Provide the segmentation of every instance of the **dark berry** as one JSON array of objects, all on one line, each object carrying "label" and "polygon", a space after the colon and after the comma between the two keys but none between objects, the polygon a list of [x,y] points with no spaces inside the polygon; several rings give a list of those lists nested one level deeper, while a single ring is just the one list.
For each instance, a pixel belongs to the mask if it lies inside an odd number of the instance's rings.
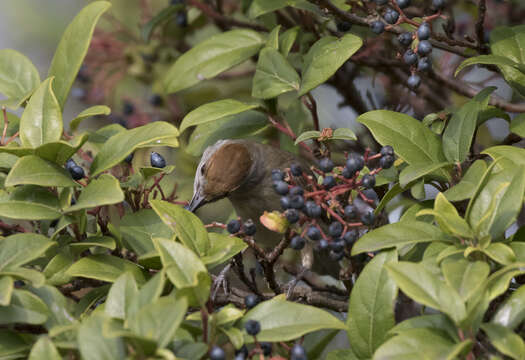
[{"label": "dark berry", "polygon": [[290,188],[290,195],[303,195],[304,193],[304,191],[302,187],[298,186],[292,186],[294,187]]},{"label": "dark berry", "polygon": [[336,239],[330,243],[330,249],[335,252],[342,252],[344,249],[345,243],[343,239],[339,238],[337,239]]},{"label": "dark berry", "polygon": [[338,237],[342,234],[343,228],[343,226],[340,222],[336,221],[335,221],[330,224],[328,232],[329,232],[330,236],[334,237]]},{"label": "dark berry", "polygon": [[385,145],[387,146],[383,146],[380,151],[380,154],[384,156],[389,155],[393,156],[394,154],[394,149],[389,145]]},{"label": "dark berry", "polygon": [[323,186],[328,189],[329,189],[336,185],[335,178],[332,176],[326,176],[323,180]]},{"label": "dark berry", "polygon": [[259,303],[259,297],[253,294],[249,294],[244,298],[244,302],[247,309],[250,309],[254,307]]},{"label": "dark berry", "polygon": [[247,355],[242,354],[244,353],[238,353],[240,354],[236,354],[234,360],[246,360]]},{"label": "dark berry", "polygon": [[166,162],[164,158],[160,154],[156,152],[152,152],[150,156],[150,162],[152,167],[159,168],[163,168],[166,166]]},{"label": "dark berry", "polygon": [[316,218],[320,217],[322,213],[322,209],[321,206],[320,206],[313,201],[307,201],[306,204],[306,213],[309,217]]},{"label": "dark berry", "polygon": [[217,346],[215,346],[210,350],[209,357],[210,355],[210,360],[225,360],[226,358],[226,356],[224,350]]},{"label": "dark berry", "polygon": [[410,0],[396,0],[397,5],[402,9],[406,8],[406,7],[410,6]]},{"label": "dark berry", "polygon": [[155,94],[151,96],[149,101],[153,106],[158,107],[162,106],[164,102],[162,97],[160,95],[156,94]]},{"label": "dark berry", "polygon": [[132,153],[128,155],[124,160],[124,162],[128,163],[126,164],[131,164],[133,159],[134,154]]},{"label": "dark berry", "polygon": [[280,198],[280,202],[281,206],[283,209],[287,209],[291,208],[291,202],[289,197],[288,196],[284,196]]},{"label": "dark berry", "polygon": [[416,90],[420,85],[421,83],[421,79],[418,75],[414,74],[408,78],[407,83],[408,87],[412,90]]},{"label": "dark berry", "polygon": [[368,211],[364,213],[361,217],[361,221],[366,225],[371,225],[374,223],[375,219],[375,215],[373,210],[368,210]]},{"label": "dark berry", "polygon": [[362,186],[366,188],[371,188],[375,186],[375,176],[370,174],[365,174],[362,179]]},{"label": "dark berry", "polygon": [[350,170],[348,171],[354,172],[354,173],[363,169],[364,165],[364,160],[363,156],[355,153],[351,153],[353,154],[350,154],[346,162],[346,167]]},{"label": "dark berry", "polygon": [[241,228],[241,223],[240,221],[236,219],[233,219],[229,221],[227,225],[227,231],[231,234],[235,234],[239,232]]},{"label": "dark berry", "polygon": [[348,205],[344,207],[344,215],[347,219],[351,219],[356,217],[357,215],[357,210],[355,206],[351,204]]},{"label": "dark berry", "polygon": [[179,12],[175,15],[175,23],[180,27],[186,27],[188,24],[187,13],[183,11]]},{"label": "dark berry", "polygon": [[284,180],[285,176],[284,172],[280,171],[282,170],[274,169],[271,173],[271,177],[273,181],[277,181]]},{"label": "dark berry", "polygon": [[383,5],[387,4],[388,0],[375,0],[375,3],[378,5]]},{"label": "dark berry", "polygon": [[321,239],[318,244],[318,248],[321,250],[324,250],[328,248],[329,246],[329,244],[327,240],[323,239]]},{"label": "dark berry", "polygon": [[342,252],[338,252],[331,250],[329,253],[330,258],[335,261],[339,261],[344,257],[344,253]]},{"label": "dark berry", "polygon": [[243,356],[243,359],[249,355],[249,352],[247,347],[245,346],[247,345],[243,345],[241,348],[235,351],[235,355],[239,355]]},{"label": "dark berry", "polygon": [[421,24],[417,30],[417,35],[419,40],[428,40],[430,37],[431,33],[431,29],[429,24],[425,22]]},{"label": "dark berry", "polygon": [[268,342],[261,342],[260,345],[264,356],[270,356],[272,352],[272,344]]},{"label": "dark berry", "polygon": [[128,102],[126,102],[123,104],[123,108],[122,111],[124,115],[128,116],[133,114],[135,110],[134,107],[134,105]]},{"label": "dark berry", "polygon": [[290,169],[291,172],[293,176],[301,176],[302,174],[302,168],[297,164],[291,164]]},{"label": "dark berry", "polygon": [[393,165],[395,160],[393,156],[389,155],[385,155],[387,156],[382,156],[379,162],[380,167],[384,169],[389,169]]},{"label": "dark berry", "polygon": [[299,220],[300,216],[300,214],[298,210],[294,209],[287,209],[285,212],[286,220],[287,218],[288,222],[292,224],[297,222]]},{"label": "dark berry", "polygon": [[353,172],[345,166],[342,171],[341,175],[347,179],[348,179],[352,178],[355,174],[356,173],[355,171]]},{"label": "dark berry", "polygon": [[399,43],[404,46],[408,46],[412,43],[413,39],[413,37],[412,33],[408,32],[406,32],[399,35],[398,38]]},{"label": "dark berry", "polygon": [[17,288],[23,287],[25,285],[24,281],[20,280],[15,280],[14,282],[14,286]]},{"label": "dark berry", "polygon": [[304,248],[305,244],[305,240],[303,237],[299,236],[295,236],[291,239],[290,246],[291,248],[295,250],[300,250]]},{"label": "dark berry", "polygon": [[432,51],[432,47],[431,43],[427,40],[422,40],[424,41],[420,41],[418,45],[418,54],[421,56],[425,56],[431,53]]},{"label": "dark berry", "polygon": [[411,65],[412,65],[416,64],[418,60],[418,56],[417,55],[412,49],[409,49],[404,53],[403,58],[406,64]]},{"label": "dark berry", "polygon": [[84,178],[85,174],[83,168],[77,165],[70,167],[69,170],[70,174],[73,179],[75,180],[79,180],[83,178]]},{"label": "dark berry", "polygon": [[384,17],[385,21],[390,24],[394,24],[398,21],[399,17],[399,13],[397,11],[390,9],[385,13]]},{"label": "dark berry", "polygon": [[385,26],[383,22],[379,21],[375,21],[370,24],[370,25],[372,32],[374,32],[376,34],[380,34],[384,32],[384,30]]},{"label": "dark berry", "polygon": [[321,234],[320,230],[316,227],[314,226],[310,226],[308,229],[306,234],[308,238],[315,241],[321,239]]},{"label": "dark berry", "polygon": [[253,236],[256,232],[256,226],[254,222],[250,219],[248,219],[248,220],[244,222],[243,227],[244,234],[248,236]]},{"label": "dark berry", "polygon": [[434,8],[438,9],[439,10],[443,8],[445,6],[446,2],[445,0],[433,0],[432,4]]},{"label": "dark berry", "polygon": [[358,238],[359,234],[357,230],[353,229],[348,231],[344,234],[343,239],[344,241],[347,246],[351,246]]},{"label": "dark berry", "polygon": [[299,344],[295,344],[292,348],[290,352],[290,360],[307,360],[307,355],[305,349]]},{"label": "dark berry", "polygon": [[337,22],[336,27],[337,25],[337,30],[341,32],[347,32],[351,30],[352,26],[353,25],[349,22],[345,21],[340,21],[342,22]]},{"label": "dark berry", "polygon": [[288,184],[285,182],[281,180],[277,181],[274,181],[273,186],[275,192],[281,195],[285,195],[288,194],[289,190]]},{"label": "dark berry", "polygon": [[366,189],[362,191],[363,195],[368,199],[375,201],[373,202],[378,202],[379,200],[379,198],[376,192],[372,189]]},{"label": "dark berry", "polygon": [[254,320],[248,320],[245,324],[245,329],[248,334],[252,336],[255,336],[260,332],[261,328],[260,324],[258,321]]},{"label": "dark berry", "polygon": [[432,63],[430,59],[428,57],[424,57],[419,59],[417,67],[417,70],[421,72],[425,72],[430,71],[432,67]]},{"label": "dark berry", "polygon": [[65,164],[65,168],[69,171],[72,167],[77,166],[77,165],[73,159],[68,159]]},{"label": "dark berry", "polygon": [[333,170],[334,166],[334,164],[330,158],[324,158],[320,160],[319,164],[319,168],[324,172],[329,172]]},{"label": "dark berry", "polygon": [[171,2],[171,6],[172,5],[184,4],[184,0],[171,0],[170,4]]},{"label": "dark berry", "polygon": [[299,195],[295,195],[290,197],[290,203],[292,208],[297,209],[302,209],[304,205],[304,200],[303,196]]}]

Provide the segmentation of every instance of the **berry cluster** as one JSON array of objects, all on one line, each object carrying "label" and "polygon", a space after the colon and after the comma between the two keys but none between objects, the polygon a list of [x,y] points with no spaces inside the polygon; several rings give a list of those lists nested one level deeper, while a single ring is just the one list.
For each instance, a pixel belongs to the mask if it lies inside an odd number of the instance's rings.
[{"label": "berry cluster", "polygon": [[[395,160],[394,152],[392,146],[384,146],[378,154],[372,155],[367,150],[364,155],[352,153],[347,156],[345,166],[336,166],[330,158],[326,157],[320,160],[317,167],[311,167],[312,174],[306,173],[299,165],[294,164],[284,171],[272,170],[273,190],[281,196],[280,202],[287,220],[292,225],[295,235],[291,237],[290,245],[292,249],[299,250],[303,249],[308,239],[317,244],[317,249],[329,251],[330,257],[337,262],[345,256],[345,249],[349,249],[358,238],[362,228],[373,225],[375,221],[374,207],[378,201],[378,197],[373,188],[376,182],[376,174],[383,169],[391,168]],[[378,159],[378,167],[363,174],[363,169],[373,161]],[[328,227],[323,227],[322,223],[329,223]]]},{"label": "berry cluster", "polygon": [[247,220],[242,223],[239,219],[234,219],[230,221],[229,221],[227,225],[226,226],[227,231],[231,234],[243,234],[247,236],[251,236],[255,235],[256,231],[256,226],[254,222],[250,219]]},{"label": "berry cluster", "polygon": [[440,12],[445,5],[445,0],[433,0],[432,6],[439,13],[423,18],[423,23],[419,23],[407,17],[403,10],[412,4],[410,0],[375,0],[376,5],[384,9],[382,20],[373,21],[370,25],[372,32],[379,34],[383,33],[388,27],[405,23],[418,27],[415,32],[407,32],[401,33],[398,37],[398,43],[406,49],[402,57],[405,63],[411,67],[411,74],[407,81],[408,86],[411,90],[415,90],[421,85],[421,79],[417,72],[429,72],[432,68],[432,62],[430,58],[432,50],[432,45],[430,41],[431,33],[431,22],[440,16]]}]

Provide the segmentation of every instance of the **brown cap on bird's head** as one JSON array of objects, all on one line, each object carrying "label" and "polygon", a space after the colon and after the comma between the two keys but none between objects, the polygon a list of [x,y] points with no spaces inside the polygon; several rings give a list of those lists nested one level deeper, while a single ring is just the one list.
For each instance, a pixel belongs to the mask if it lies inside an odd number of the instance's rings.
[{"label": "brown cap on bird's head", "polygon": [[231,192],[241,186],[249,173],[252,165],[252,159],[248,150],[244,144],[223,140],[208,148],[203,155],[197,169],[194,186],[194,195],[187,207],[188,210],[193,211],[205,204],[225,197]]}]

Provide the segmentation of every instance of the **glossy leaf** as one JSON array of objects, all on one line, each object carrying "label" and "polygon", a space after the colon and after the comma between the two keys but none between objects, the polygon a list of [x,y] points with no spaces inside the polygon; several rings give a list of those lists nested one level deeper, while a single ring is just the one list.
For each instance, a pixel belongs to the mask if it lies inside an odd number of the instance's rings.
[{"label": "glossy leaf", "polygon": [[95,176],[121,162],[138,147],[149,143],[174,137],[178,135],[177,129],[172,125],[166,122],[158,121],[146,125],[129,130],[122,131],[109,138],[104,144],[95,158],[91,166],[91,176]]},{"label": "glossy leaf", "polygon": [[444,167],[452,165],[448,162],[441,162],[439,163],[422,163],[412,164],[404,168],[401,172],[399,176],[399,182],[402,187],[406,187],[408,184],[425,176],[427,176]]},{"label": "glossy leaf", "polygon": [[60,217],[58,198],[47,190],[47,189],[31,185],[17,186],[11,193],[8,200],[0,201],[0,216],[14,219],[35,220],[52,220]]},{"label": "glossy leaf", "polygon": [[62,358],[56,347],[48,336],[41,336],[35,343],[32,348],[29,356],[28,360],[61,360]]},{"label": "glossy leaf", "polygon": [[78,330],[77,340],[80,353],[83,359],[88,360],[107,360],[122,359],[126,357],[124,340],[118,337],[114,338],[107,337],[103,335],[103,327],[108,318],[99,313],[85,318]]},{"label": "glossy leaf", "polygon": [[443,261],[441,267],[446,282],[457,291],[463,301],[466,302],[476,291],[482,287],[483,283],[490,273],[490,268],[487,263],[480,261],[471,262],[464,259],[449,259]]},{"label": "glossy leaf", "polygon": [[501,305],[499,307],[497,311],[492,318],[492,322],[508,328],[512,330],[516,328],[525,318],[525,286],[522,285],[510,295],[510,297]]},{"label": "glossy leaf", "polygon": [[217,233],[209,233],[210,247],[207,255],[201,258],[201,259],[208,268],[211,269],[227,261],[248,247],[248,246],[241,238],[233,237],[223,234]]},{"label": "glossy leaf", "polygon": [[31,61],[24,55],[12,49],[2,49],[0,52],[0,93],[6,96],[11,104],[11,107],[18,108],[21,104],[40,84],[40,77],[38,71]]},{"label": "glossy leaf", "polygon": [[492,259],[497,262],[503,265],[509,265],[516,261],[516,257],[511,247],[505,244],[501,243],[490,243],[487,247],[483,249],[483,252]]},{"label": "glossy leaf", "polygon": [[351,129],[347,128],[337,128],[333,133],[330,139],[335,140],[357,140],[357,138],[355,134]]},{"label": "glossy leaf", "polygon": [[70,89],[75,79],[87,52],[96,23],[100,17],[112,5],[106,1],[95,1],[83,8],[75,17],[65,30],[63,34],[56,50],[49,69],[49,76],[54,76],[55,80],[53,88],[61,108],[64,108]]},{"label": "glossy leaf", "polygon": [[70,127],[71,131],[75,131],[81,123],[84,120],[90,117],[101,115],[108,115],[111,113],[111,109],[109,107],[102,105],[96,105],[84,110],[73,119],[70,123]]},{"label": "glossy leaf", "polygon": [[181,206],[169,203],[169,202],[158,200],[151,200],[150,204],[161,220],[173,230],[181,242],[200,256],[206,255],[210,247],[208,236],[208,233],[201,220],[195,215]]},{"label": "glossy leaf", "polygon": [[44,254],[49,248],[56,244],[43,235],[31,233],[20,233],[0,239],[0,270],[13,269],[28,263]]},{"label": "glossy leaf", "polygon": [[141,32],[142,38],[145,42],[149,42],[152,35],[155,29],[164,23],[172,18],[179,11],[183,9],[183,3],[175,5],[172,5],[165,8],[159,12],[144,25]]},{"label": "glossy leaf", "polygon": [[[271,342],[282,341],[286,341],[298,338],[305,334],[323,329],[345,329],[346,325],[326,311],[319,309],[315,307],[286,301],[283,296],[277,296],[272,299],[262,302],[246,314],[242,320],[246,321],[250,319],[259,321],[261,326],[261,331],[257,336],[257,341],[267,341]],[[245,342],[253,342],[253,337],[246,335]]]},{"label": "glossy leaf", "polygon": [[285,58],[287,57],[299,33],[301,27],[297,26],[287,30],[280,36],[279,43],[279,48],[282,54]]},{"label": "glossy leaf", "polygon": [[20,139],[23,147],[35,148],[46,143],[58,141],[62,135],[63,128],[61,108],[53,91],[52,86],[53,78],[48,78],[38,87],[29,100],[20,120]]},{"label": "glossy leaf", "polygon": [[323,37],[312,46],[306,55],[304,61],[305,61],[302,79],[301,88],[299,92],[299,96],[303,95],[307,93],[330,78],[363,44],[362,40],[358,36],[351,34],[346,34],[341,38],[337,38],[330,36]]},{"label": "glossy leaf", "polygon": [[406,221],[385,225],[369,232],[362,236],[352,247],[352,255],[356,255],[365,252],[371,252],[382,249],[394,247],[399,248],[403,246],[418,243],[441,241],[449,243],[453,240],[441,231],[436,226],[420,221]]},{"label": "glossy leaf", "polygon": [[180,128],[181,133],[189,127],[214,121],[229,116],[244,112],[258,107],[258,104],[248,104],[232,99],[225,99],[202,105],[187,114],[182,121]]},{"label": "glossy leaf", "polygon": [[43,301],[29,291],[16,289],[13,292],[10,304],[6,307],[0,306],[0,325],[19,323],[32,324],[43,324],[47,319],[49,315],[49,309]]},{"label": "glossy leaf", "polygon": [[359,358],[370,358],[378,347],[386,340],[388,331],[395,325],[394,310],[394,306],[397,295],[397,287],[394,281],[389,277],[384,264],[397,261],[397,251],[391,251],[389,252],[382,252],[377,255],[368,263],[360,274],[352,289],[348,311],[348,318],[347,322],[348,328],[347,334],[353,351]]},{"label": "glossy leaf", "polygon": [[301,142],[311,139],[316,139],[320,137],[321,136],[321,132],[319,131],[312,130],[310,131],[306,131],[299,135],[295,141],[295,145],[299,144]]},{"label": "glossy leaf", "polygon": [[525,134],[525,114],[519,114],[513,119],[510,125],[510,131],[524,138]]},{"label": "glossy leaf", "polygon": [[124,195],[120,187],[118,180],[111,175],[107,174],[103,174],[97,179],[92,180],[82,191],[75,204],[64,210],[67,212],[77,211],[83,209],[87,209],[99,206],[113,204],[122,202],[124,199]]},{"label": "glossy leaf", "polygon": [[173,93],[190,87],[205,79],[210,79],[230,68],[247,60],[258,52],[265,42],[264,37],[255,31],[247,29],[237,29],[217,34],[201,42],[182,55],[177,60],[170,68],[165,76],[164,85],[167,93]]},{"label": "glossy leaf", "polygon": [[[7,306],[9,305],[11,301],[11,297],[14,289],[14,280],[12,277],[8,276],[1,276],[0,279],[0,306]],[[1,255],[1,250],[0,251],[0,257]],[[0,247],[1,248],[1,244]]]},{"label": "glossy leaf", "polygon": [[78,185],[71,177],[69,173],[64,169],[53,163],[36,156],[29,155],[19,158],[9,173],[5,181],[5,186],[12,186],[26,184],[53,187],[73,187]]},{"label": "glossy leaf", "polygon": [[481,153],[490,155],[494,160],[499,160],[497,159],[503,158],[508,159],[515,163],[519,165],[525,165],[525,149],[519,148],[514,146],[503,145],[499,146],[496,146],[486,149]]},{"label": "glossy leaf", "polygon": [[465,200],[471,198],[474,194],[477,187],[483,175],[487,169],[487,163],[483,160],[476,160],[469,168],[464,175],[459,183],[450,188],[443,193],[449,201],[458,201]]},{"label": "glossy leaf", "polygon": [[128,271],[132,274],[136,281],[140,284],[144,282],[144,277],[140,269],[136,264],[118,257],[109,255],[92,255],[82,258],[76,262],[65,272],[71,276],[90,278],[103,281],[112,282],[116,281],[122,273]]},{"label": "glossy leaf", "polygon": [[424,328],[436,332],[440,332],[448,336],[452,341],[459,341],[459,339],[456,326],[448,317],[442,314],[433,314],[431,315],[423,315],[412,317],[401,322],[391,329],[389,333],[395,335],[400,334],[407,330]]},{"label": "glossy leaf", "polygon": [[502,268],[495,272],[490,275],[486,283],[486,288],[488,292],[488,300],[491,300],[504,293],[508,289],[510,281],[516,276],[520,275],[525,273],[525,263],[516,262]]},{"label": "glossy leaf", "polygon": [[502,325],[490,323],[486,323],[481,326],[490,339],[491,343],[499,352],[512,358],[512,359],[521,360],[525,359],[525,342],[520,336]]},{"label": "glossy leaf", "polygon": [[252,98],[269,99],[290,91],[299,90],[299,84],[300,80],[299,76],[295,70],[277,49],[271,47],[267,47],[260,51],[255,74],[253,78],[252,93]]},{"label": "glossy leaf", "polygon": [[313,5],[304,0],[254,0],[251,4],[248,13],[251,18],[255,18],[273,11],[281,9],[287,6],[297,7],[297,8],[313,10]]},{"label": "glossy leaf", "polygon": [[77,152],[80,147],[86,142],[88,138],[87,134],[83,134],[75,137],[71,142],[61,140],[56,142],[52,142],[44,144],[35,149],[34,153],[38,156],[49,161],[62,165]]},{"label": "glossy leaf", "polygon": [[171,238],[174,233],[168,225],[166,225],[152,209],[142,209],[136,212],[126,214],[121,220],[119,229],[122,234],[123,240],[134,251],[139,255],[145,254],[155,249],[152,240],[153,237]]},{"label": "glossy leaf", "polygon": [[516,62],[507,57],[503,56],[495,55],[481,55],[465,59],[457,68],[454,75],[457,76],[460,71],[469,66],[480,64],[489,65],[496,65],[500,67],[510,67],[515,69],[525,74],[525,64]]},{"label": "glossy leaf", "polygon": [[131,302],[138,295],[138,286],[133,275],[129,272],[125,272],[116,279],[109,291],[105,304],[104,312],[111,317],[126,320],[127,312]]}]

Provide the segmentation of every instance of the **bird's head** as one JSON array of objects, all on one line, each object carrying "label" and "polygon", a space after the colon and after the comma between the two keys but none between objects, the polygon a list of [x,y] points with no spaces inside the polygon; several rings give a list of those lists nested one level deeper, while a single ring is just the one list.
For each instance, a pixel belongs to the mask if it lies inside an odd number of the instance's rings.
[{"label": "bird's head", "polygon": [[223,198],[240,187],[244,182],[249,174],[253,161],[250,155],[249,149],[243,144],[229,140],[221,140],[214,145],[207,148],[202,157],[196,171],[194,185],[194,193],[190,202],[186,208],[190,211],[194,211],[206,204]]}]

